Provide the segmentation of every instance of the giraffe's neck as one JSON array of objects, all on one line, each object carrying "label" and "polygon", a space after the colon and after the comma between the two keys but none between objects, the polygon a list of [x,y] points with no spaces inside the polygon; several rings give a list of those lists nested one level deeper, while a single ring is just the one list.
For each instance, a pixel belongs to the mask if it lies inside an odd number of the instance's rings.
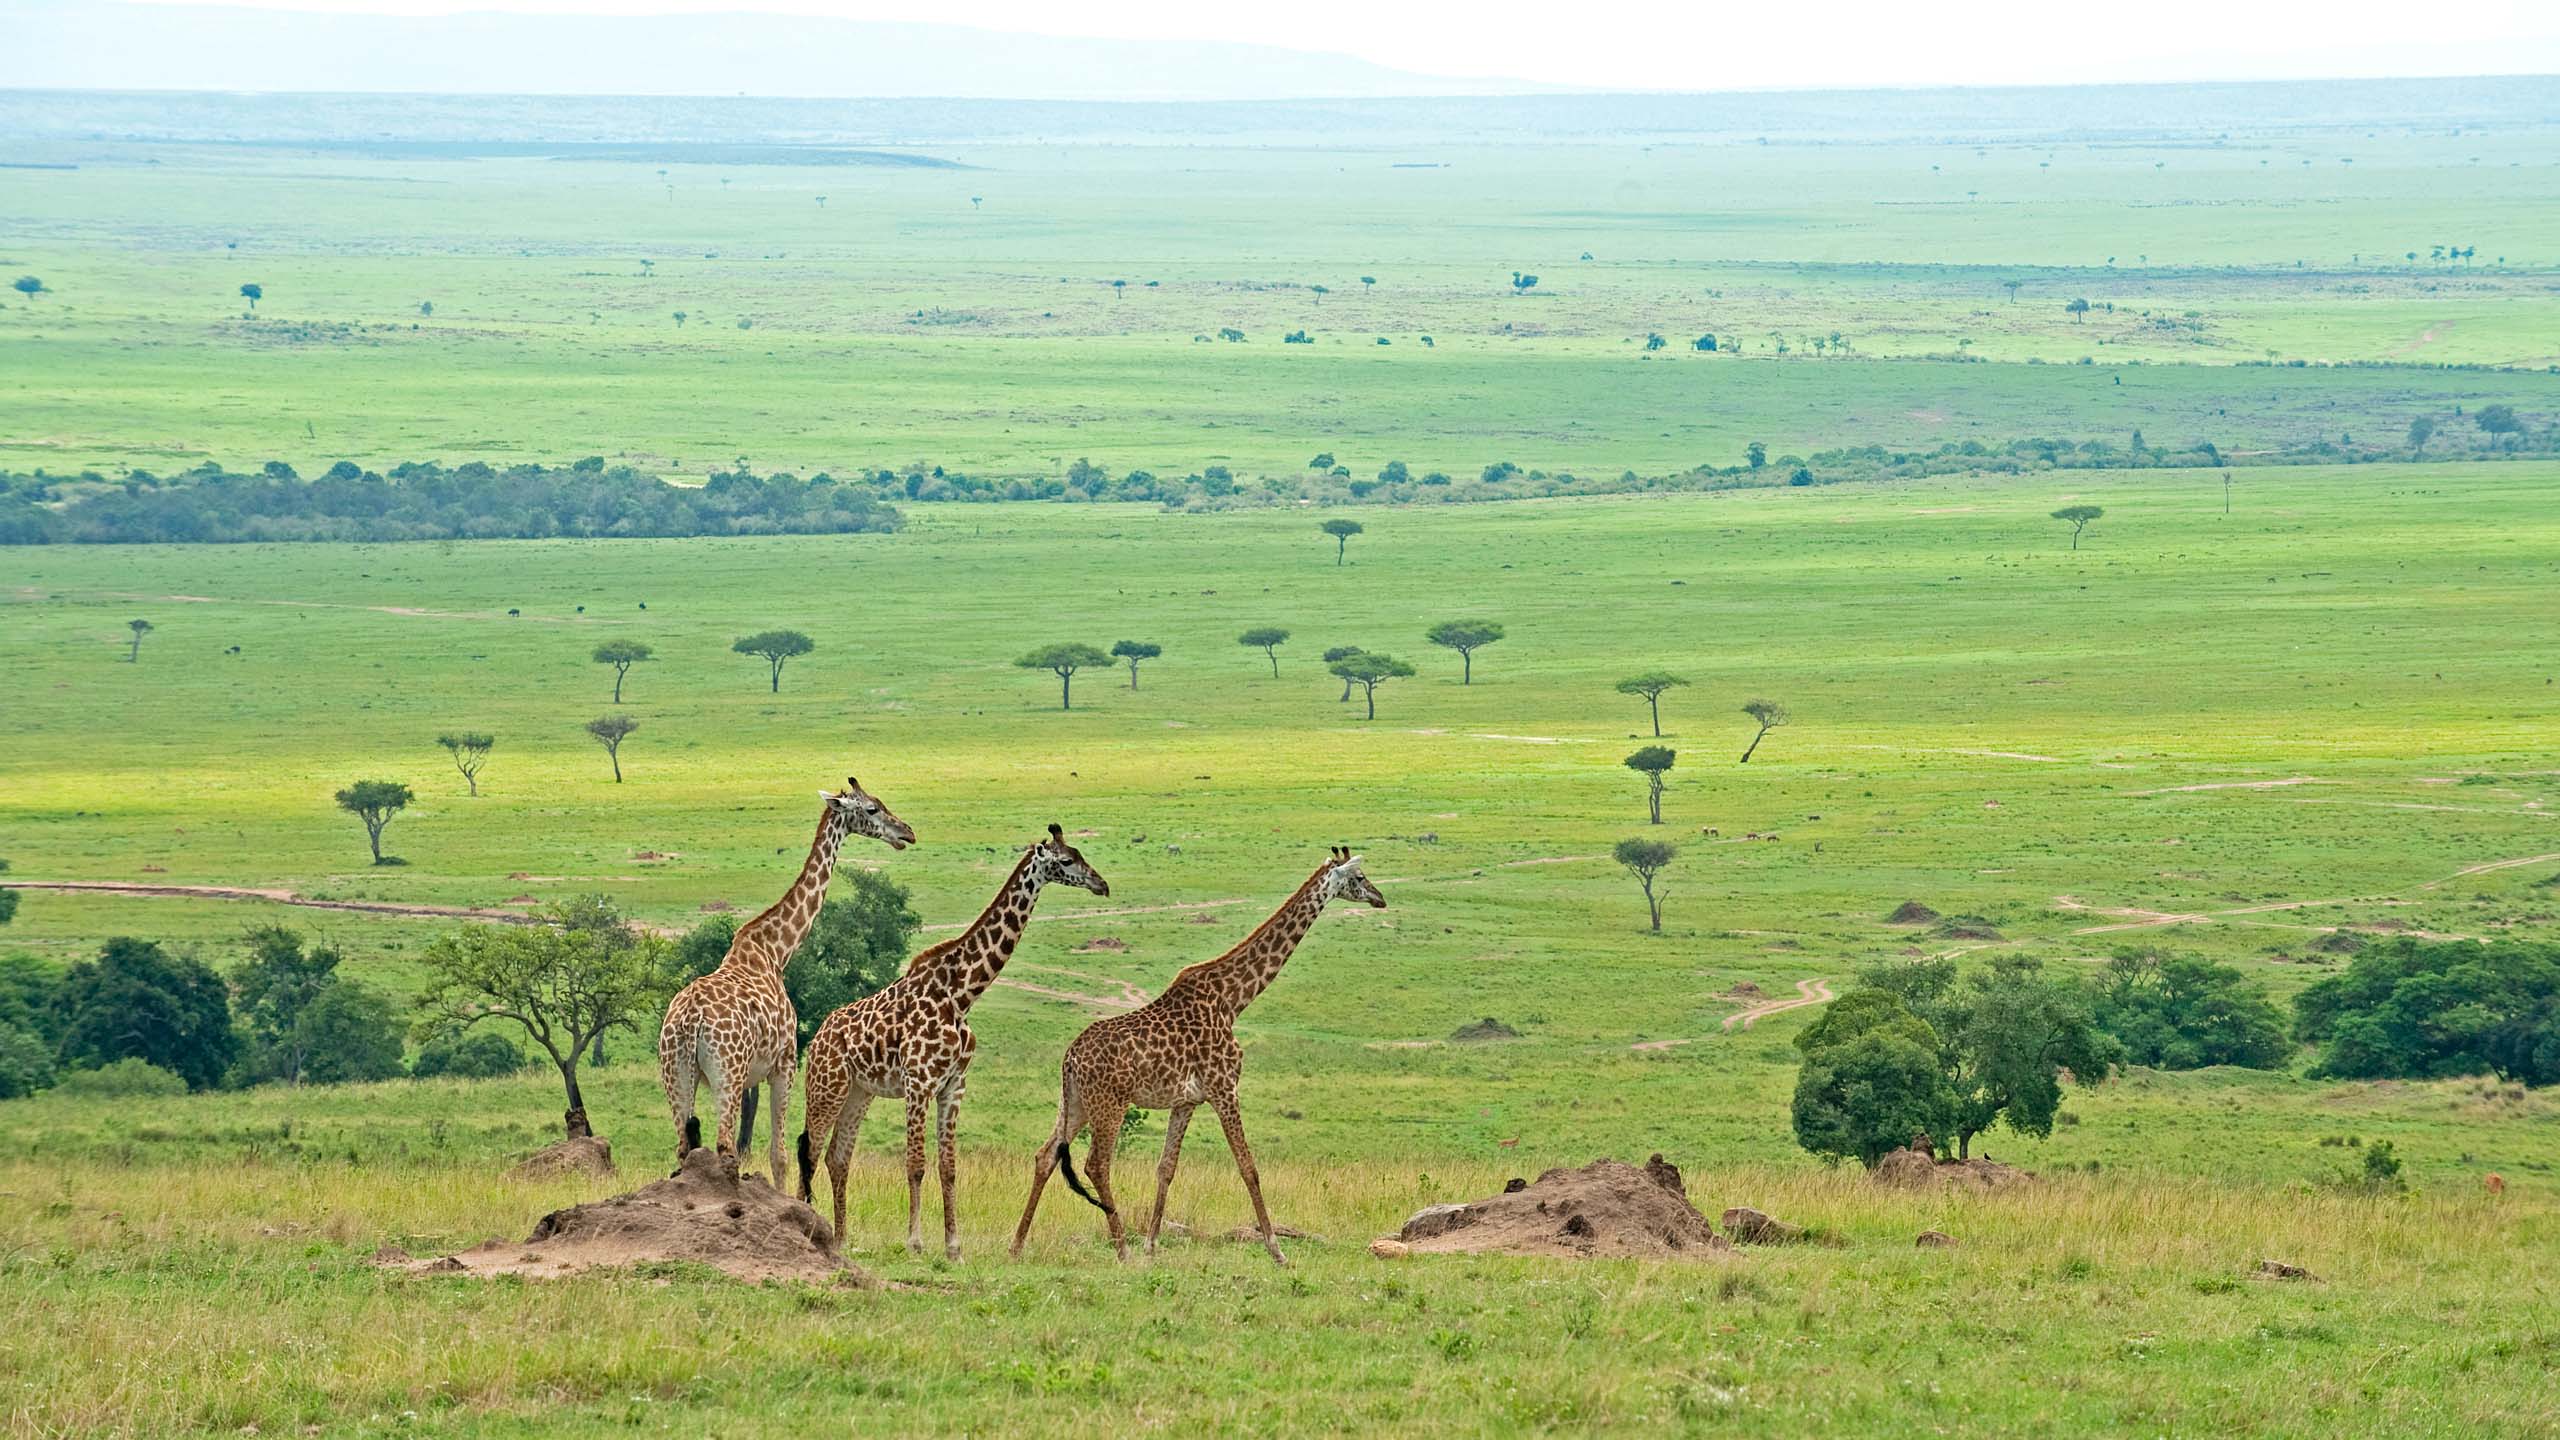
[{"label": "giraffe's neck", "polygon": [[780,972],[816,920],[840,850],[847,833],[847,822],[833,803],[829,803],[800,874],[780,900],[739,929],[722,967],[757,966]]},{"label": "giraffe's neck", "polygon": [[962,1015],[992,986],[1020,941],[1045,880],[1035,861],[1036,853],[1026,853],[991,903],[963,934],[919,957],[918,976],[933,994],[950,996]]},{"label": "giraffe's neck", "polygon": [[1226,954],[1187,969],[1177,979],[1198,987],[1230,1016],[1239,1013],[1273,983],[1325,906],[1322,882],[1327,872],[1322,866],[1254,932]]}]

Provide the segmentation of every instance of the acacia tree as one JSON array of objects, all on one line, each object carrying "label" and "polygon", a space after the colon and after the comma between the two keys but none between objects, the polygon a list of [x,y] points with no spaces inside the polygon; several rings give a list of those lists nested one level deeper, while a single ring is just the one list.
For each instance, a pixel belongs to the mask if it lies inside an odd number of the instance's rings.
[{"label": "acacia tree", "polygon": [[1998,1122],[2029,1136],[2049,1135],[2060,1104],[2062,1079],[2066,1074],[2083,1084],[2097,1084],[2123,1055],[2122,1045],[2096,1028],[2085,989],[2074,979],[2047,976],[2038,959],[2008,954],[1959,981],[1953,958],[1887,964],[1864,973],[1865,983],[1900,996],[1939,1038],[1941,1067],[1953,1092],[1952,1116],[1960,1158],[1968,1156],[1970,1140]]},{"label": "acacia tree", "polygon": [[1499,623],[1478,619],[1442,621],[1432,626],[1425,634],[1430,643],[1459,651],[1463,659],[1462,684],[1471,684],[1472,654],[1475,649],[1500,641],[1505,635],[1504,627]]},{"label": "acacia tree", "polygon": [[380,836],[388,822],[414,798],[409,788],[402,783],[382,780],[364,780],[336,791],[334,798],[338,807],[358,817],[366,828],[373,864],[377,866],[394,863],[383,856]]},{"label": "acacia tree", "polygon": [[813,652],[815,642],[801,631],[776,629],[741,637],[732,644],[733,652],[762,658],[769,664],[771,693],[778,693],[780,678],[787,660]]},{"label": "acacia tree", "polygon": [[1061,679],[1061,710],[1071,709],[1071,687],[1073,674],[1080,668],[1109,665],[1115,657],[1095,647],[1078,642],[1066,642],[1044,646],[1017,659],[1014,663],[1020,668],[1049,670]]},{"label": "acacia tree", "polygon": [[23,275],[14,280],[12,288],[24,296],[31,306],[34,297],[43,293],[48,293],[48,288],[40,278],[32,275]]},{"label": "acacia tree", "polygon": [[1668,842],[1641,838],[1629,838],[1616,843],[1612,857],[1640,881],[1649,910],[1651,931],[1658,933],[1661,929],[1662,904],[1667,897],[1667,889],[1657,888],[1658,877],[1677,856],[1677,848]]},{"label": "acacia tree", "polygon": [[1375,689],[1391,678],[1410,677],[1417,673],[1413,666],[1388,655],[1362,651],[1356,651],[1329,666],[1331,673],[1363,688],[1367,706],[1367,719],[1375,720]]},{"label": "acacia tree", "polygon": [[1650,824],[1662,824],[1661,798],[1666,786],[1665,775],[1674,765],[1676,752],[1666,747],[1645,746],[1624,759],[1625,766],[1647,776]]},{"label": "acacia tree", "polygon": [[1139,688],[1139,662],[1159,657],[1163,650],[1159,644],[1126,640],[1115,641],[1110,656],[1125,660],[1130,676],[1129,688],[1134,691]]},{"label": "acacia tree", "polygon": [[1335,518],[1326,520],[1320,526],[1321,531],[1337,540],[1337,567],[1343,566],[1348,537],[1364,532],[1362,523],[1346,519]]},{"label": "acacia tree", "polygon": [[[1358,646],[1336,646],[1324,651],[1321,658],[1330,671],[1335,663],[1363,653],[1363,648]],[[1343,690],[1338,703],[1348,703],[1354,682],[1345,676]]]},{"label": "acacia tree", "polygon": [[2437,428],[2435,420],[2422,414],[2411,421],[2407,433],[2407,440],[2414,456],[2421,454]]},{"label": "acacia tree", "polygon": [[470,796],[477,797],[476,776],[485,765],[494,747],[494,736],[478,732],[448,732],[437,737],[437,743],[446,750],[467,783]]},{"label": "acacia tree", "polygon": [[1617,693],[1643,698],[1647,701],[1652,720],[1653,735],[1660,739],[1659,698],[1670,689],[1688,686],[1689,681],[1665,671],[1654,670],[1620,680],[1614,687]]},{"label": "acacia tree", "polygon": [[[616,672],[612,703],[622,704],[623,684],[629,670],[633,665],[651,660],[654,653],[651,645],[633,640],[614,640],[598,645],[591,654],[594,663],[611,666]],[[778,667],[776,678],[778,686]]]},{"label": "acacia tree", "polygon": [[1256,627],[1243,632],[1238,638],[1238,643],[1244,647],[1262,649],[1269,658],[1274,679],[1279,678],[1276,654],[1278,647],[1288,639],[1291,632],[1285,628],[1273,627]]},{"label": "acacia tree", "polygon": [[619,745],[641,726],[639,721],[627,715],[610,715],[598,717],[586,723],[583,729],[606,749],[612,766],[615,784],[623,783],[618,757]]},{"label": "acacia tree", "polygon": [[134,619],[127,622],[131,637],[128,658],[128,663],[138,663],[139,646],[143,637],[155,628],[151,621],[141,619]]},{"label": "acacia tree", "polygon": [[2493,445],[2504,441],[2507,437],[2520,436],[2526,428],[2511,404],[2500,403],[2484,406],[2474,413],[2474,423],[2480,431],[2492,437]]},{"label": "acacia tree", "polygon": [[239,295],[248,301],[251,311],[255,311],[257,304],[263,297],[263,286],[257,283],[245,283],[239,287]]},{"label": "acacia tree", "polygon": [[2102,507],[2084,504],[2075,504],[2052,511],[2051,518],[2069,523],[2072,527],[2072,549],[2076,552],[2081,534],[2089,524],[2104,515]]},{"label": "acacia tree", "polygon": [[422,957],[432,977],[416,1029],[421,1037],[465,1030],[487,1019],[514,1022],[551,1057],[563,1080],[568,1105],[563,1124],[569,1139],[591,1134],[577,1075],[579,1060],[609,1029],[637,1026],[651,1014],[664,987],[666,942],[623,919],[603,896],[589,896],[537,912],[538,926],[469,924],[433,942]]},{"label": "acacia tree", "polygon": [[2073,317],[2075,323],[2080,323],[2082,319],[2091,309],[2090,303],[2084,298],[2075,298],[2064,307],[2067,313]]},{"label": "acacia tree", "polygon": [[1758,745],[1769,731],[1789,723],[1792,716],[1785,706],[1773,701],[1755,698],[1742,706],[1742,712],[1754,719],[1758,728],[1738,763],[1747,764]]}]

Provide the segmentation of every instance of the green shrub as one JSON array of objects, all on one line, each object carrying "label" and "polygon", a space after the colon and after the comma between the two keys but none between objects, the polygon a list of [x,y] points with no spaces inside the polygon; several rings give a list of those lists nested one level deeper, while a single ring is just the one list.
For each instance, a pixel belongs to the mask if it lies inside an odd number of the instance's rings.
[{"label": "green shrub", "polygon": [[410,1070],[412,1078],[492,1078],[514,1074],[526,1068],[526,1056],[523,1050],[499,1032],[480,1030],[457,1036],[448,1034],[429,1041],[421,1050]]},{"label": "green shrub", "polygon": [[94,1098],[157,1098],[181,1096],[188,1093],[189,1086],[181,1076],[137,1058],[129,1057],[95,1068],[74,1070],[63,1076],[57,1088],[59,1093]]}]

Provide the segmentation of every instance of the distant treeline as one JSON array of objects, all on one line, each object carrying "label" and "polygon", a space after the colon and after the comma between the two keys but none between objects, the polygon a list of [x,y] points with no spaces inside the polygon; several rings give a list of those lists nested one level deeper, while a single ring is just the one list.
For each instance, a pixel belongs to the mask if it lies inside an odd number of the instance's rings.
[{"label": "distant treeline", "polygon": [[2560,428],[2497,404],[2393,423],[2389,430],[2259,449],[2225,450],[2208,440],[2153,444],[2138,429],[2123,440],[2046,438],[1951,443],[1910,451],[1870,445],[1774,456],[1755,442],[1740,463],[1652,475],[1601,476],[1531,469],[1501,459],[1458,477],[1389,460],[1365,475],[1324,451],[1297,472],[1241,476],[1222,464],[1178,476],[1139,469],[1121,473],[1080,458],[1056,476],[978,476],[925,461],[846,477],[716,471],[699,487],[683,487],[592,456],[565,467],[404,464],[381,476],[341,460],[318,480],[304,482],[281,460],[254,474],[234,474],[210,463],[165,479],[139,470],[123,478],[0,473],[0,544],[476,539],[889,532],[904,524],[893,503],[1134,502],[1201,512],[1311,504],[1433,505],[1595,494],[1678,492],[1922,479],[1950,475],[2547,459],[2560,454]]},{"label": "distant treeline", "polygon": [[166,479],[141,471],[117,478],[0,474],[0,544],[364,541],[856,533],[896,531],[904,520],[872,484],[739,472],[715,474],[701,487],[684,487],[592,457],[564,467],[406,464],[380,475],[341,460],[318,479],[304,481],[285,462],[270,461],[259,474],[231,473],[211,463]]}]

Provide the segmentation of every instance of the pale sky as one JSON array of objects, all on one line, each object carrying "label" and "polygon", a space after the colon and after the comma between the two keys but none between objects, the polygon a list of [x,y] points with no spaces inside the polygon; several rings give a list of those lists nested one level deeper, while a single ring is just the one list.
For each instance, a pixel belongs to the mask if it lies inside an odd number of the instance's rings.
[{"label": "pale sky", "polygon": [[743,11],[955,24],[1034,34],[1249,42],[1349,55],[1429,75],[1514,78],[1575,88],[1687,90],[2560,73],[2560,0],[2473,0],[2443,8],[2386,0],[2142,0],[2101,6],[2082,0],[1829,0],[1792,4],[1715,4],[1700,0],[1478,0],[1464,5],[1362,0],[1083,0],[687,0],[245,0],[259,7],[412,15],[483,11],[598,15]]}]

